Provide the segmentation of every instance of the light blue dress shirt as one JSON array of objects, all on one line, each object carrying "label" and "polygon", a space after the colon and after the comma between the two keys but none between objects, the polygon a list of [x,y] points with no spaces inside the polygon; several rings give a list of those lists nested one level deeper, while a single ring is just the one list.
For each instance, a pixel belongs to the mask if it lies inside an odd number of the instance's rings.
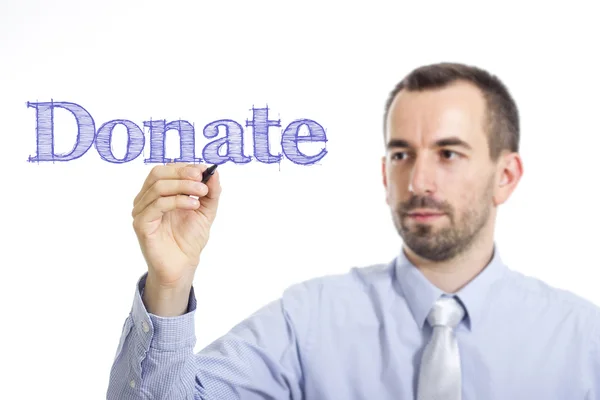
[{"label": "light blue dress shirt", "polygon": [[[126,319],[111,372],[107,396],[108,400],[159,399],[219,400],[248,399],[360,400],[415,400],[421,353],[432,332],[425,319],[437,298],[446,294],[428,282],[402,252],[390,263],[350,269],[347,273],[316,278],[289,287],[278,300],[263,307],[199,353],[194,353],[195,337],[194,315],[196,300],[192,288],[187,314],[177,317],[163,318],[146,312],[141,296],[147,274],[143,275],[137,285],[131,313]],[[463,400],[600,400],[600,310],[596,305],[570,292],[558,289],[508,268],[502,261],[496,245],[493,259],[475,279],[456,294],[466,308],[466,316],[456,330],[462,365]]]}]

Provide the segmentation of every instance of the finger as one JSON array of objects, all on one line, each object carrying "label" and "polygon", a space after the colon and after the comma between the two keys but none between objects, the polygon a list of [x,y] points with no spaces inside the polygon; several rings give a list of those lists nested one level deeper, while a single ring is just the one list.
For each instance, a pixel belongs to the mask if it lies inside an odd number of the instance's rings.
[{"label": "finger", "polygon": [[182,162],[172,162],[164,164],[168,166],[173,166],[184,167],[189,165],[193,165],[195,164],[191,164]]},{"label": "finger", "polygon": [[177,195],[184,195],[201,197],[206,196],[209,189],[206,185],[201,182],[192,180],[159,180],[152,185],[139,200],[135,205],[132,211],[132,216],[134,217],[159,198]]},{"label": "finger", "polygon": [[133,204],[135,206],[145,194],[146,191],[159,180],[180,179],[186,179],[201,180],[202,172],[208,168],[206,165],[202,164],[170,163],[169,164],[156,166],[151,170],[144,182],[141,189],[134,199]]},{"label": "finger", "polygon": [[208,193],[205,197],[209,200],[214,199],[219,199],[222,190],[218,168],[206,183],[205,183],[208,189]]},{"label": "finger", "polygon": [[174,195],[176,196],[160,197],[158,198],[142,211],[134,220],[134,224],[139,227],[162,218],[164,213],[177,209],[182,209],[193,210],[199,207],[199,201],[191,197],[182,195]]},{"label": "finger", "polygon": [[208,189],[208,193],[200,199],[200,206],[196,211],[203,214],[211,221],[215,219],[219,201],[221,194],[222,190],[218,169],[210,178],[206,183]]}]

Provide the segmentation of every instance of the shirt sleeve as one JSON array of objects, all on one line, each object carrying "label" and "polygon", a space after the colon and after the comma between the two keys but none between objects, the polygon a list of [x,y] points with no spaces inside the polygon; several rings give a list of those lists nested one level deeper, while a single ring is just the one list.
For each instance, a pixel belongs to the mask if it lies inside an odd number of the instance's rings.
[{"label": "shirt sleeve", "polygon": [[594,318],[590,318],[594,323],[590,332],[591,335],[590,346],[588,353],[587,365],[588,365],[587,383],[588,385],[585,400],[600,400],[600,310],[598,310]]},{"label": "shirt sleeve", "polygon": [[147,276],[146,272],[138,282],[131,311],[125,321],[110,375],[107,400],[162,399],[176,400],[257,399],[302,399],[302,371],[300,361],[301,352],[305,351],[309,325],[309,307],[306,301],[308,293],[305,284],[297,284],[287,289],[281,298],[266,305],[234,327],[226,334],[198,353],[192,353],[196,342],[194,319],[196,300],[193,286],[190,295],[187,314],[175,317],[161,317],[148,313],[142,301],[142,295]]}]

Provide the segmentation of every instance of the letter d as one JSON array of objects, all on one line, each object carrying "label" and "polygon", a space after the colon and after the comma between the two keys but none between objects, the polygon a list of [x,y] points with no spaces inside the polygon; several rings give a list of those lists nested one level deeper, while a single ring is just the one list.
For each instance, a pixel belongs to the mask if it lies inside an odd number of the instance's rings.
[{"label": "letter d", "polygon": [[[79,158],[90,149],[95,139],[95,126],[94,121],[90,114],[82,107],[74,103],[64,102],[51,102],[27,103],[28,107],[36,108],[36,112],[37,126],[36,130],[37,142],[37,155],[28,159],[29,162],[51,161],[70,161]],[[77,141],[73,149],[69,154],[54,154],[54,134],[53,130],[54,126],[53,111],[56,107],[65,109],[71,112],[75,117],[78,127]]]}]

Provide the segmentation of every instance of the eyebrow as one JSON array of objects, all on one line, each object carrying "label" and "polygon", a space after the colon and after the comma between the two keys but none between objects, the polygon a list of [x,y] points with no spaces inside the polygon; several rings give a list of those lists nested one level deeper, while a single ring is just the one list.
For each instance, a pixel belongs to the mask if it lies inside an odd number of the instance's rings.
[{"label": "eyebrow", "polygon": [[[457,137],[451,137],[447,138],[444,138],[437,141],[433,144],[437,147],[453,146],[457,146],[462,147],[468,150],[472,150],[472,147],[466,142],[462,140]],[[401,139],[393,139],[388,142],[387,147],[387,151],[395,148],[413,148],[408,141]]]}]

